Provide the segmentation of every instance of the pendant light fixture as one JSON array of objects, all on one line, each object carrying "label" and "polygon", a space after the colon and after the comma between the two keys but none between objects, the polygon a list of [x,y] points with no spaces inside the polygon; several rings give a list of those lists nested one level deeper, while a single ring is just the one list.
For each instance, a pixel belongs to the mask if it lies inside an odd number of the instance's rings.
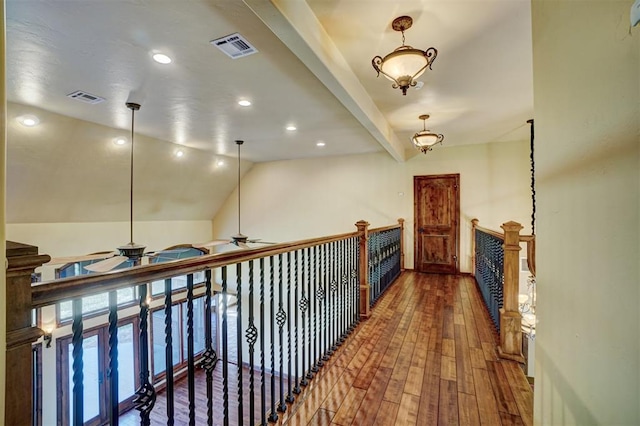
[{"label": "pendant light fixture", "polygon": [[140,104],[131,102],[127,102],[126,105],[131,111],[131,136],[130,169],[130,242],[126,245],[118,247],[120,254],[135,262],[139,260],[143,256],[146,246],[134,243],[133,240],[133,204],[134,174],[134,134],[135,112],[141,108]]},{"label": "pendant light fixture", "polygon": [[432,64],[437,55],[437,49],[430,47],[424,51],[417,49],[405,44],[405,40],[404,31],[412,26],[412,18],[408,16],[402,16],[395,19],[392,23],[393,30],[402,32],[402,45],[383,57],[379,56],[375,56],[372,60],[373,68],[377,71],[378,75],[382,74],[387,78],[393,82],[391,87],[401,89],[403,94],[406,95],[407,88],[416,86],[417,82],[417,78],[423,74],[427,68],[431,69]]},{"label": "pendant light fixture", "polygon": [[431,131],[426,129],[426,121],[430,116],[427,114],[421,115],[418,118],[423,121],[423,131],[417,132],[411,139],[411,140],[415,147],[425,154],[432,149],[434,145],[443,143],[444,137],[442,134],[436,134]]}]

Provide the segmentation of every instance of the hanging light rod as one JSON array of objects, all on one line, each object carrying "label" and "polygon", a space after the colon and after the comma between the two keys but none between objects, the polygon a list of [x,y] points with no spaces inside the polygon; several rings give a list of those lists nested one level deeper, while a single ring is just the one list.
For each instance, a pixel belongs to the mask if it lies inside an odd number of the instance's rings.
[{"label": "hanging light rod", "polygon": [[404,31],[410,28],[413,22],[412,18],[408,16],[402,16],[395,19],[392,23],[393,30],[398,31],[402,33],[402,45],[383,57],[379,56],[375,56],[372,60],[372,65],[379,75],[381,74],[393,82],[391,87],[400,89],[405,96],[409,87],[415,87],[417,84],[417,79],[426,71],[427,67],[431,69],[432,64],[436,57],[438,52],[435,48],[431,47],[424,51],[417,49],[405,44],[405,40]]},{"label": "hanging light rod", "polygon": [[423,131],[417,132],[411,139],[411,140],[415,147],[425,154],[432,149],[435,145],[443,142],[444,138],[443,134],[436,134],[431,131],[426,129],[426,120],[431,116],[427,114],[419,115],[418,119],[423,120]]},{"label": "hanging light rod", "polygon": [[135,262],[142,257],[146,246],[134,243],[133,236],[133,223],[134,201],[133,195],[134,183],[134,135],[135,115],[135,111],[140,110],[141,106],[140,104],[132,102],[126,102],[126,107],[131,110],[131,139],[130,162],[130,243],[124,246],[118,247],[121,255],[127,257]]}]

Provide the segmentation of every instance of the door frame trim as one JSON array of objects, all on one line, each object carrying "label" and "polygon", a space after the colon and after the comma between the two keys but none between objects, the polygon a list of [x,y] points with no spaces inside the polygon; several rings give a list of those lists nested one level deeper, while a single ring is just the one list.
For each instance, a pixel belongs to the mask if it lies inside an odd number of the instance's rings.
[{"label": "door frame trim", "polygon": [[449,174],[417,175],[413,175],[414,209],[414,225],[413,229],[414,247],[414,269],[416,272],[419,259],[418,246],[418,220],[417,222],[418,212],[417,181],[421,178],[454,178],[457,191],[455,203],[456,203],[455,210],[456,210],[455,219],[455,254],[456,258],[455,265],[455,274],[460,274],[460,191],[460,173],[451,173]]}]

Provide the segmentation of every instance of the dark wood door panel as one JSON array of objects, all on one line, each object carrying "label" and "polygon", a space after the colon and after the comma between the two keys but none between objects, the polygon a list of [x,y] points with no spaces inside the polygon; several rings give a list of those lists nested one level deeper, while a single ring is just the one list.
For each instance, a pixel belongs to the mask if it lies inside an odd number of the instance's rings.
[{"label": "dark wood door panel", "polygon": [[459,175],[449,175],[419,176],[414,177],[415,231],[415,270],[422,272],[447,273],[458,273],[459,243]]}]

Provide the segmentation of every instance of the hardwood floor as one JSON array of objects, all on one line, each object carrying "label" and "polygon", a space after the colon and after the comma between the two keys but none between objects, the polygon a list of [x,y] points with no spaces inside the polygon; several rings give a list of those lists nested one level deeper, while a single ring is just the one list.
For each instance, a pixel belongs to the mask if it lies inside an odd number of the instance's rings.
[{"label": "hardwood floor", "polygon": [[298,402],[280,422],[291,425],[532,425],[533,397],[531,388],[517,362],[498,360],[496,353],[497,338],[472,277],[433,275],[405,272],[380,300],[373,310],[371,318],[361,324],[352,336],[339,350],[317,376]]},{"label": "hardwood floor", "polygon": [[[473,279],[465,276],[431,275],[405,271],[373,308],[371,318],[362,322],[304,389],[293,404],[289,404],[285,413],[279,413],[277,425],[532,425],[533,391],[518,364],[498,359],[496,353],[497,337]],[[184,415],[187,410],[186,389],[181,389],[182,395],[176,402],[176,424],[189,424]],[[160,394],[151,424],[167,424],[161,413],[164,403]],[[197,424],[206,424],[206,408],[197,401]],[[198,400],[206,400],[203,379],[196,384]],[[129,413],[121,418],[123,424],[135,423],[138,413]],[[221,398],[221,378],[214,382],[216,400]],[[216,402],[217,420],[214,424],[221,424],[220,403]],[[243,392],[244,406],[248,407],[248,394]],[[234,413],[238,404],[232,402],[229,413]],[[234,389],[236,381],[230,378],[229,389]],[[221,363],[216,369],[216,376],[220,377]],[[260,424],[260,417],[256,412],[256,424]],[[231,424],[238,424],[237,419],[231,418]]]}]

